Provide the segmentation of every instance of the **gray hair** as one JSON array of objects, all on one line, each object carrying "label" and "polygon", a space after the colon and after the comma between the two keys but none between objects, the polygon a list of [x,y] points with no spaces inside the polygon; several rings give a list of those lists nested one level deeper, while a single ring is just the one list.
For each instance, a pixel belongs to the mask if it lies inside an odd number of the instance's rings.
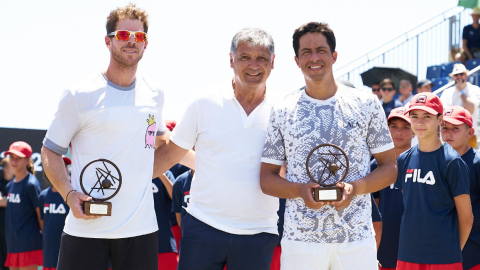
[{"label": "gray hair", "polygon": [[411,88],[412,86],[413,88],[411,81],[407,79],[403,79],[399,81],[401,82],[399,83],[404,82],[405,82],[409,84]]},{"label": "gray hair", "polygon": [[230,52],[234,55],[236,51],[238,46],[241,42],[248,42],[248,46],[260,46],[268,49],[273,56],[274,52],[274,43],[273,39],[270,34],[265,31],[261,29],[255,28],[246,28],[236,33],[232,40],[231,45]]}]

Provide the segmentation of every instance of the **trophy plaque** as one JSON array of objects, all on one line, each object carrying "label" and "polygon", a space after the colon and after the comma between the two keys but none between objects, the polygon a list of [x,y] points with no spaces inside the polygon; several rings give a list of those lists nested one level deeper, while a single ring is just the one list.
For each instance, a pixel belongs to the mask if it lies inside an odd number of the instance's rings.
[{"label": "trophy plaque", "polygon": [[122,177],[119,168],[112,162],[106,159],[97,159],[87,164],[82,170],[80,177],[80,185],[83,193],[93,198],[92,201],[88,201],[84,202],[83,207],[84,213],[88,215],[111,216],[112,207],[112,203],[107,201],[115,196],[120,190],[122,183]]},{"label": "trophy plaque", "polygon": [[347,174],[349,169],[349,162],[346,153],[338,146],[331,144],[323,144],[314,148],[307,157],[306,162],[306,168],[309,178],[314,182],[321,185],[313,190],[313,197],[316,202],[340,201],[342,197],[342,189],[335,186],[338,183],[343,181]]}]

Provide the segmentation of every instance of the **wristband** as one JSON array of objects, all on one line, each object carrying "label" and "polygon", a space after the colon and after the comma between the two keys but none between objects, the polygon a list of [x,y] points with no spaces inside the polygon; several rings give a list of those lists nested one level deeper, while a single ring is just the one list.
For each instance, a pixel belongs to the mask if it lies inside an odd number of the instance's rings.
[{"label": "wristband", "polygon": [[67,203],[68,206],[68,197],[71,192],[75,191],[77,191],[73,189],[69,191],[66,196],[65,203]]}]

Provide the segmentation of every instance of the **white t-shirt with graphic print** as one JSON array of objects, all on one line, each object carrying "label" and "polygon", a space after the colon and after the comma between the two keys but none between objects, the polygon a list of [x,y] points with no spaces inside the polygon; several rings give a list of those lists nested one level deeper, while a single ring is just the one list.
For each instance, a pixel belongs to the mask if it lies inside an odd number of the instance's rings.
[{"label": "white t-shirt with graphic print", "polygon": [[[287,168],[286,179],[292,182],[303,183],[311,182],[307,172],[305,163],[308,155],[312,149],[319,145],[327,143],[337,145],[345,151],[348,157],[350,166],[344,182],[351,182],[366,176],[370,171],[370,155],[386,151],[394,147],[381,104],[375,96],[367,92],[339,85],[336,94],[327,100],[319,100],[309,97],[304,90],[289,96],[274,106],[271,114],[261,162],[280,165],[287,161]],[[354,196],[349,206],[342,210],[338,211],[332,206],[324,206],[319,209],[307,208],[302,198],[288,199],[286,203],[284,230],[283,238],[289,240],[319,243],[339,243],[356,241],[374,236],[373,226],[371,220],[371,204],[370,193]]]},{"label": "white t-shirt with graphic print", "polygon": [[[112,203],[112,215],[90,220],[77,219],[70,212],[66,219],[64,231],[70,235],[91,238],[127,238],[151,233],[158,230],[154,206],[151,180],[153,168],[155,137],[168,131],[161,116],[164,102],[164,93],[139,75],[130,87],[120,87],[108,81],[102,74],[98,73],[64,91],[56,113],[43,142],[46,147],[59,154],[66,154],[70,144],[72,158],[71,177],[72,187],[78,191],[82,191],[79,179],[83,168],[92,161],[99,159],[106,159],[114,163],[118,168],[122,177],[121,187],[116,195],[107,201]],[[100,162],[88,167],[83,176],[86,190],[95,198],[104,198],[116,190],[106,190],[92,189],[92,182],[110,173],[114,178],[112,188],[119,188],[119,173],[111,165]]]}]

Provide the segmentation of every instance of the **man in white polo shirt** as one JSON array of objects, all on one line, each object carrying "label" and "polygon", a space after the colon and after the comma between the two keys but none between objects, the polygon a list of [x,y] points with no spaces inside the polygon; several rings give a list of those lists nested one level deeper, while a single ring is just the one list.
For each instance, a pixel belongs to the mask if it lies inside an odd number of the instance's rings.
[{"label": "man in white polo shirt", "polygon": [[174,130],[170,141],[155,151],[155,175],[159,175],[176,163],[189,149],[196,148],[196,166],[190,192],[190,199],[186,215],[182,220],[183,237],[180,246],[179,270],[188,269],[222,270],[226,263],[228,269],[269,269],[275,247],[278,242],[277,213],[279,206],[278,199],[262,193],[259,180],[260,162],[270,111],[273,105],[270,95],[266,90],[266,81],[274,65],[274,43],[270,35],[261,29],[244,29],[236,34],[232,40],[230,54],[230,64],[234,72],[234,78],[224,84],[201,93],[188,108]]},{"label": "man in white polo shirt", "polygon": [[[449,74],[455,82],[454,86],[445,90],[441,95],[440,99],[444,107],[459,106],[463,107],[468,110],[471,114],[473,118],[473,126],[477,135],[479,131],[478,124],[478,108],[480,104],[480,89],[479,87],[468,82],[468,76],[466,67],[462,64],[455,64],[453,70],[451,74]],[[474,148],[477,148],[477,136],[475,135],[468,140],[468,145]]]}]

